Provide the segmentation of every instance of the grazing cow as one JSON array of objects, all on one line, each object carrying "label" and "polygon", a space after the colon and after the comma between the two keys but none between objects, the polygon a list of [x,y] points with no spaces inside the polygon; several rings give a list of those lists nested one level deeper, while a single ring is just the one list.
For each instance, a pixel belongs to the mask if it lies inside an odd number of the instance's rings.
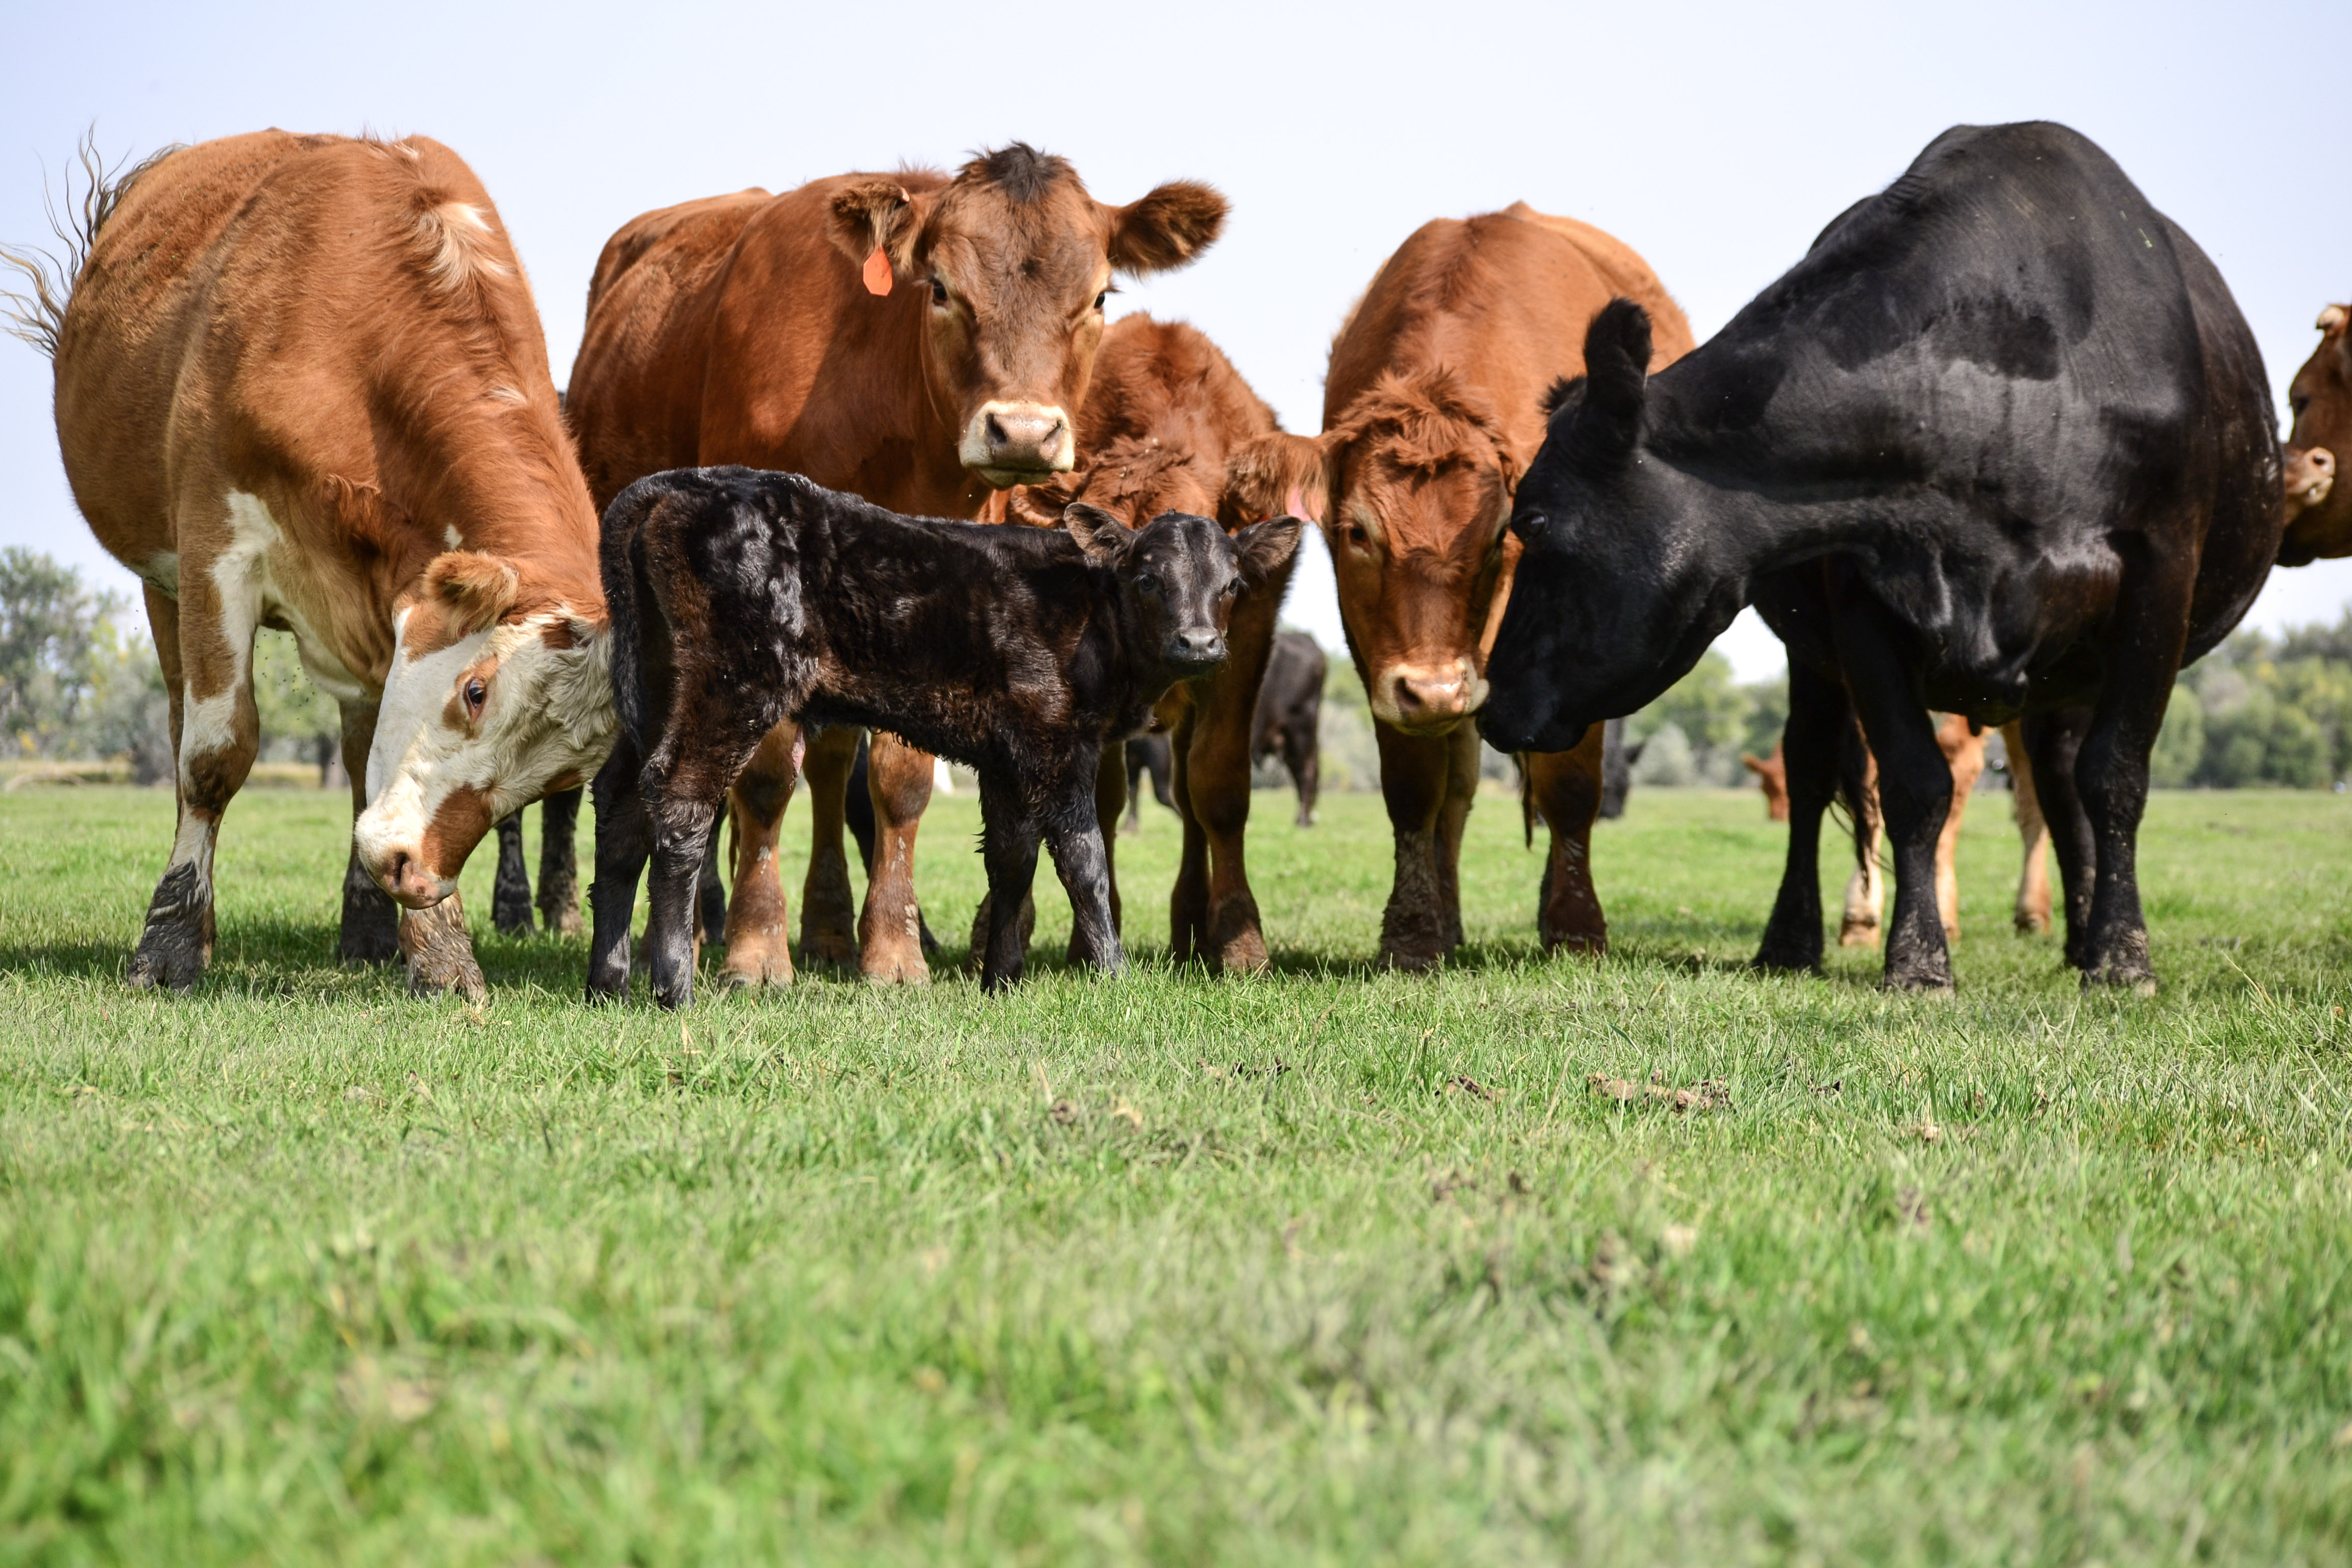
[{"label": "grazing cow", "polygon": [[1254,764],[1279,755],[1293,781],[1299,797],[1296,826],[1313,826],[1319,787],[1319,710],[1328,667],[1325,654],[1311,635],[1283,631],[1276,636],[1264,682],[1260,689],[1254,719],[1251,754]]},{"label": "grazing cow", "polygon": [[2317,317],[2322,342],[2292,380],[2288,395],[2293,423],[2284,458],[2287,521],[2278,563],[2292,566],[2352,554],[2352,487],[2337,485],[2338,454],[2352,452],[2352,340],[2347,340],[2347,326],[2352,326],[2352,307],[2331,303]]},{"label": "grazing cow", "polygon": [[[212,950],[214,849],[224,812],[247,778],[259,740],[250,658],[257,626],[289,629],[313,681],[338,701],[357,819],[344,894],[341,951],[347,960],[406,954],[416,984],[481,988],[455,889],[459,868],[492,822],[601,762],[613,727],[593,510],[563,429],[533,300],[492,202],[461,159],[424,137],[392,142],[268,131],[165,153],[92,194],[68,298],[43,288],[34,329],[55,354],[59,444],[78,502],[101,543],[145,581],[145,603],[168,690],[177,760],[178,834],[128,973],[133,985],[188,987]],[[397,923],[385,892],[415,912]]]},{"label": "grazing cow", "polygon": [[1171,791],[1172,758],[1169,738],[1163,733],[1149,733],[1128,740],[1124,745],[1128,812],[1124,831],[1129,833],[1139,832],[1140,781],[1148,774],[1151,784],[1151,793],[1161,805],[1172,811],[1176,809]]},{"label": "grazing cow", "polygon": [[1952,972],[1934,896],[1936,846],[1950,811],[1952,782],[1926,705],[1993,725],[2019,718],[2065,883],[2068,960],[2090,981],[2153,986],[2134,858],[2152,748],[2179,667],[2225,637],[2256,595],[2279,549],[2280,455],[2257,346],[2212,264],[2094,144],[2065,127],[2043,123],[1948,131],[1886,192],[1855,205],[1707,345],[1652,379],[1650,326],[1638,302],[1615,300],[1591,323],[1585,383],[1564,390],[1542,452],[1519,489],[1512,527],[1527,548],[1495,650],[1487,731],[1498,745],[1559,747],[1607,715],[1638,709],[1681,676],[1751,598],[1790,652],[1790,717],[1785,742],[1792,813],[1788,871],[1757,962],[1812,969],[1823,950],[1817,868],[1819,821],[1834,784],[1840,738],[1857,713],[1875,757],[1898,878],[1885,971],[1890,987],[1948,988]]},{"label": "grazing cow", "polygon": [[1024,963],[1020,921],[1042,833],[1073,901],[1073,960],[1116,971],[1123,964],[1096,802],[1101,748],[1141,729],[1169,685],[1206,674],[1225,658],[1225,631],[1234,604],[1288,562],[1301,524],[1284,517],[1228,535],[1209,519],[1170,512],[1135,531],[1097,508],[1073,505],[1065,530],[1031,530],[905,518],[793,476],[724,467],[657,475],[629,487],[606,511],[603,542],[606,592],[614,612],[614,680],[623,734],[595,784],[598,830],[591,994],[626,992],[629,921],[646,854],[654,859],[648,953],[656,999],[673,1008],[691,1000],[694,963],[690,900],[720,802],[752,753],[780,731],[791,755],[805,728],[824,724],[875,728],[974,767],[979,773],[992,910],[982,985],[993,992],[1018,981]]},{"label": "grazing cow", "polygon": [[[1296,442],[1211,340],[1189,325],[1138,315],[1122,318],[1108,331],[1077,426],[1082,467],[1045,484],[1010,492],[1008,516],[1032,524],[1055,524],[1072,500],[1103,509],[1134,527],[1168,510],[1213,516],[1230,531],[1278,514],[1306,515],[1309,503],[1279,479],[1279,458]],[[1172,688],[1155,716],[1155,727],[1170,734],[1175,805],[1183,824],[1183,843],[1171,903],[1171,948],[1179,962],[1198,957],[1223,970],[1259,971],[1269,962],[1244,860],[1255,720],[1295,558],[1287,558],[1265,586],[1235,608],[1226,664],[1212,676]],[[1107,838],[1118,817],[1124,781],[1114,765],[1103,780],[1102,821]]]},{"label": "grazing cow", "polygon": [[[602,507],[630,481],[660,469],[730,462],[794,471],[907,514],[1001,517],[1000,489],[1071,468],[1077,456],[1069,413],[1084,401],[1113,274],[1146,275],[1188,263],[1217,237],[1227,206],[1213,189],[1183,182],[1163,184],[1126,207],[1096,202],[1067,163],[1016,143],[971,161],[952,179],[929,170],[826,177],[776,196],[757,189],[647,213],[621,228],[599,258],[568,399],[592,492]],[[856,737],[846,731],[807,738],[814,839],[803,899],[803,957],[858,966],[870,980],[928,978],[911,874],[914,837],[932,786],[932,762],[887,734],[874,737],[868,766],[878,846],[862,916],[853,906],[842,839],[845,795]],[[757,753],[734,792],[734,861],[725,973],[736,984],[788,983],[793,972],[775,846],[797,770],[782,738]]]},{"label": "grazing cow", "polygon": [[[1324,435],[1307,447],[1303,489],[1319,509],[1332,555],[1344,629],[1370,700],[1397,859],[1379,949],[1381,963],[1413,971],[1433,964],[1462,940],[1457,878],[1461,837],[1478,776],[1478,736],[1470,721],[1487,696],[1487,654],[1520,547],[1503,532],[1516,485],[1545,434],[1544,389],[1580,370],[1583,327],[1613,295],[1632,295],[1646,302],[1660,325],[1655,366],[1669,364],[1692,343],[1684,318],[1651,269],[1631,248],[1591,226],[1538,213],[1521,202],[1498,214],[1426,224],[1384,263],[1334,342],[1327,381]],[[1589,870],[1590,830],[1601,795],[1602,737],[1598,734],[1540,749],[1523,764],[1529,804],[1551,829],[1538,923],[1545,946],[1601,951],[1607,928]]]}]

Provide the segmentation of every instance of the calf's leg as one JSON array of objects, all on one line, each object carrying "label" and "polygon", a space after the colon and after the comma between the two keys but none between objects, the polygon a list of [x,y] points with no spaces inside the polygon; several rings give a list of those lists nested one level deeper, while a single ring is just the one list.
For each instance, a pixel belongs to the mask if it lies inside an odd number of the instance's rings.
[{"label": "calf's leg", "polygon": [[1956,945],[1959,936],[1956,858],[1957,842],[1968,806],[1985,763],[1982,731],[1972,731],[1965,718],[1956,714],[1948,716],[1937,734],[1952,775],[1953,802],[1937,840],[1936,865],[1937,902],[1948,945]]},{"label": "calf's leg", "polygon": [[492,913],[494,928],[503,935],[528,935],[532,928],[531,892],[524,850],[520,808],[496,823],[495,831],[498,847],[497,870],[494,883]]},{"label": "calf's leg", "polygon": [[1319,743],[1310,725],[1286,729],[1282,739],[1286,763],[1293,777],[1298,800],[1296,826],[1307,828],[1315,825],[1319,792]]},{"label": "calf's leg", "polygon": [[591,1000],[625,998],[629,987],[631,928],[639,882],[650,850],[651,835],[640,789],[641,755],[625,733],[618,741],[593,784],[595,821],[595,876],[589,893],[593,922],[586,993]]},{"label": "calf's leg", "polygon": [[583,790],[579,786],[548,795],[541,804],[541,848],[537,904],[545,931],[567,937],[582,935],[583,928],[577,877],[576,826]]},{"label": "calf's leg", "polygon": [[1026,933],[1022,930],[1021,911],[1027,903],[1034,880],[1041,825],[1028,809],[1016,783],[992,771],[981,773],[981,793],[983,816],[983,859],[989,879],[989,921],[981,975],[983,993],[999,993],[1020,982],[1025,965]]},{"label": "calf's leg", "polygon": [[1538,907],[1538,935],[1547,952],[1562,948],[1596,954],[1606,951],[1606,921],[1590,870],[1591,834],[1601,803],[1603,730],[1594,724],[1576,747],[1565,752],[1529,755],[1524,760],[1530,799],[1548,827],[1549,839]]},{"label": "calf's leg", "polygon": [[1784,733],[1783,752],[1789,805],[1789,843],[1784,876],[1754,963],[1757,968],[1808,971],[1819,969],[1824,947],[1820,889],[1819,843],[1822,820],[1835,793],[1840,750],[1853,720],[1843,685],[1792,659],[1790,669],[1790,713]]},{"label": "calf's leg", "polygon": [[1883,815],[1875,759],[1861,741],[1858,730],[1853,730],[1842,743],[1839,764],[1844,775],[1844,793],[1852,808],[1855,864],[1845,891],[1839,939],[1841,947],[1874,946],[1880,942],[1885,893],[1882,875]]},{"label": "calf's leg", "polygon": [[[1114,900],[1108,840],[1102,829],[1099,759],[1077,758],[1043,823],[1045,838],[1073,909],[1073,932],[1068,952],[1072,966],[1088,965],[1116,973],[1125,965]],[[1108,815],[1116,821],[1116,804]]]}]

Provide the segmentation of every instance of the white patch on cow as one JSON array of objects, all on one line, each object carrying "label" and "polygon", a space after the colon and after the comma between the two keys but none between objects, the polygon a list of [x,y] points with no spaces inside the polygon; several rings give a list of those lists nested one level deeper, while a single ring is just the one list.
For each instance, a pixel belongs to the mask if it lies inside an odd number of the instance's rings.
[{"label": "white patch on cow", "polygon": [[495,384],[488,390],[487,396],[490,399],[516,405],[524,405],[527,402],[526,395],[514,387],[503,384]]},{"label": "white patch on cow", "polygon": [[190,811],[183,811],[166,873],[192,863],[195,868],[195,908],[207,907],[213,900],[213,870],[219,820]]},{"label": "white patch on cow", "polygon": [[454,552],[462,550],[464,546],[463,537],[459,530],[454,524],[445,525],[444,536],[447,550]]},{"label": "white patch on cow", "polygon": [[[268,582],[269,551],[280,537],[265,504],[250,493],[232,490],[225,500],[228,537],[209,568],[219,604],[218,618],[213,629],[228,649],[229,665],[225,684],[198,696],[198,685],[210,687],[222,671],[189,668],[180,748],[181,776],[184,791],[202,758],[233,748],[236,744],[236,723],[241,698],[249,693],[252,645],[269,601]],[[183,636],[184,650],[191,640]]]},{"label": "white patch on cow", "polygon": [[177,601],[179,587],[179,556],[173,552],[158,552],[149,557],[141,568],[140,574],[166,596]]},{"label": "white patch on cow", "polygon": [[481,209],[469,203],[452,200],[425,209],[415,218],[415,231],[429,275],[439,288],[454,291],[481,274],[501,277],[512,276],[512,268],[490,253],[494,235]]}]

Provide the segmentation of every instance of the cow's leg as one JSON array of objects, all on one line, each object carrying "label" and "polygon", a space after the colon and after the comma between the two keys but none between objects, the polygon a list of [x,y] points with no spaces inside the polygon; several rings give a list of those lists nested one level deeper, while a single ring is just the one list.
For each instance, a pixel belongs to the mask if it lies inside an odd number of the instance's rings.
[{"label": "cow's leg", "polygon": [[[199,979],[211,956],[215,931],[213,864],[221,819],[249,772],[259,744],[258,720],[251,686],[251,654],[261,612],[259,560],[240,567],[235,554],[216,562],[205,552],[184,549],[181,596],[172,616],[154,616],[156,594],[147,595],[159,651],[170,633],[178,668],[165,667],[167,682],[182,694],[177,719],[177,827],[171,858],[152,898],[127,975],[133,987],[187,990]],[[216,501],[197,503],[205,529],[219,527]],[[182,540],[196,531],[183,523]]]},{"label": "cow's leg", "polygon": [[1449,917],[1441,874],[1441,830],[1448,802],[1453,736],[1412,736],[1375,720],[1375,737],[1381,760],[1382,794],[1394,837],[1395,868],[1391,892],[1383,914],[1379,963],[1410,971],[1424,970],[1439,961],[1451,947]]},{"label": "cow's leg", "polygon": [[1880,942],[1885,894],[1882,872],[1883,816],[1875,759],[1854,730],[1841,750],[1840,766],[1845,777],[1843,791],[1852,809],[1855,865],[1846,888],[1839,937],[1841,947],[1874,946]]},{"label": "cow's leg", "polygon": [[712,690],[706,679],[681,679],[674,696],[668,731],[652,749],[639,777],[650,834],[651,866],[646,952],[655,1000],[665,1008],[683,1008],[692,1001],[698,943],[696,924],[697,889],[719,813],[757,754],[774,743],[780,725],[770,703],[781,694]]},{"label": "cow's leg", "polygon": [[[806,758],[801,755],[802,730],[789,720],[762,737],[751,759],[733,783],[730,795],[733,830],[732,901],[725,915],[726,954],[721,972],[722,983],[733,985],[791,984],[794,973],[788,937],[788,909],[778,865],[780,828]],[[834,731],[849,744],[840,750],[854,751],[856,731]],[[809,951],[804,906],[803,954]],[[839,824],[836,819],[835,842],[837,854]]]},{"label": "cow's leg", "polygon": [[1180,820],[1179,869],[1171,894],[1171,956],[1179,963],[1199,959],[1206,963],[1215,951],[1209,939],[1210,879],[1207,833],[1194,806],[1191,754],[1200,714],[1195,693],[1185,690],[1169,728],[1171,790],[1170,800]]},{"label": "cow's leg", "polygon": [[928,983],[929,968],[921,944],[921,918],[912,878],[917,833],[933,788],[934,757],[884,731],[873,734],[869,754],[869,788],[877,826],[874,865],[858,928],[860,969],[870,983]]},{"label": "cow's leg", "polygon": [[1843,686],[1791,659],[1790,669],[1790,710],[1783,741],[1790,835],[1784,876],[1754,963],[1758,968],[1806,971],[1818,969],[1824,949],[1820,890],[1819,843],[1822,819],[1836,792],[1840,752],[1853,720]]},{"label": "cow's leg", "polygon": [[1948,945],[1956,945],[1959,936],[1956,858],[1957,843],[1968,806],[1985,763],[1982,732],[1970,732],[1966,720],[1954,714],[1937,732],[1952,774],[1953,801],[1937,842],[1936,883],[1937,909]]},{"label": "cow's leg", "polygon": [[2021,726],[2035,778],[2037,798],[2059,868],[2065,919],[2064,960],[2078,970],[2088,968],[2090,912],[2096,872],[2096,850],[2092,827],[2076,786],[2076,767],[2087,714],[2081,709],[2029,716]]},{"label": "cow's leg", "polygon": [[[1114,936],[1123,932],[1123,907],[1116,874],[1115,851],[1118,826],[1128,801],[1123,742],[1115,742],[1102,748],[1097,758],[1093,800],[1107,878],[1109,917]],[[1079,928],[1074,923],[1068,962],[1074,965],[1082,962]]]},{"label": "cow's leg", "polygon": [[1120,745],[1121,759],[1125,773],[1128,804],[1122,832],[1132,834],[1139,832],[1141,794],[1139,786],[1146,766],[1137,742],[1129,741]]},{"label": "cow's leg", "polygon": [[2001,729],[2012,786],[2014,819],[2021,833],[2022,861],[2013,915],[2014,927],[2021,934],[2046,931],[2051,926],[2051,894],[2047,868],[2049,835],[2037,795],[2021,723],[2013,721]]},{"label": "cow's leg", "polygon": [[650,848],[650,826],[645,811],[640,784],[642,757],[625,732],[618,740],[593,784],[595,822],[595,876],[589,893],[593,925],[587,978],[588,998],[625,998],[629,986],[631,928],[639,883]]},{"label": "cow's leg", "polygon": [[[843,842],[846,795],[859,738],[858,731],[838,727],[816,731],[807,739],[801,773],[806,784],[812,816],[811,855],[804,880],[801,932],[803,963],[853,968],[858,963],[856,902],[851,888]],[[765,922],[771,906],[781,922],[783,903],[780,881],[772,902],[748,917],[743,908],[747,894],[740,869],[744,848],[739,841],[734,919],[739,927],[749,917]],[[756,772],[771,765],[772,747],[752,764]],[[743,819],[738,829],[750,837],[754,824]],[[768,837],[769,866],[773,867],[773,833]]]},{"label": "cow's leg", "polygon": [[1269,963],[1259,910],[1247,875],[1245,842],[1251,805],[1254,717],[1274,644],[1276,605],[1269,598],[1244,601],[1234,616],[1229,637],[1230,656],[1224,667],[1190,689],[1192,723],[1185,739],[1180,792],[1198,828],[1206,862],[1205,910],[1196,951],[1225,973],[1261,973]]},{"label": "cow's leg", "polygon": [[[861,868],[871,886],[877,834],[869,762],[869,743],[862,731],[844,798],[845,821],[858,848]],[[919,944],[927,962],[936,955],[940,947],[918,902],[917,921]],[[1034,909],[1028,918],[1034,926]]]},{"label": "cow's leg", "polygon": [[1447,952],[1465,942],[1459,885],[1461,846],[1478,783],[1479,740],[1474,725],[1465,721],[1445,737],[1448,748],[1445,799],[1439,816],[1437,847],[1438,881],[1444,921],[1444,939]]},{"label": "cow's leg", "polygon": [[1028,904],[1035,870],[1040,825],[1027,808],[1016,784],[992,771],[982,773],[980,784],[983,818],[983,858],[988,876],[990,913],[982,971],[982,989],[987,993],[1001,992],[1020,981],[1024,966],[1027,938],[1019,913]]},{"label": "cow's leg", "polygon": [[1895,880],[1893,914],[1886,927],[1884,984],[1888,989],[1948,991],[1952,985],[1950,961],[1936,901],[1936,846],[1952,806],[1952,773],[1927,711],[1917,702],[1900,661],[1898,633],[1889,615],[1872,600],[1859,600],[1842,608],[1833,624],[1837,648],[1868,743],[1877,763],[1879,795],[1885,828],[1895,851]]},{"label": "cow's leg", "polygon": [[498,852],[492,913],[494,928],[504,935],[529,935],[532,928],[531,893],[524,851],[521,813],[520,808],[495,825]]},{"label": "cow's leg", "polygon": [[[349,853],[343,886],[338,958],[343,963],[389,963],[399,959],[399,908],[362,868],[355,845]],[[340,705],[341,754],[352,794],[354,820],[365,809],[367,757],[372,747],[378,710],[372,704],[352,703]]]},{"label": "cow's leg", "polygon": [[1050,808],[1042,826],[1059,877],[1071,901],[1074,926],[1067,956],[1072,967],[1087,965],[1115,973],[1124,968],[1108,839],[1101,827],[1106,817],[1115,823],[1120,803],[1116,801],[1105,811],[1099,782],[1107,770],[1117,778],[1119,758],[1110,756],[1111,769],[1106,770],[1098,754],[1090,768],[1082,754]]},{"label": "cow's leg", "polygon": [[1601,805],[1603,730],[1594,724],[1576,747],[1565,752],[1530,755],[1524,760],[1529,795],[1548,827],[1549,839],[1538,911],[1538,934],[1547,952],[1562,948],[1597,954],[1606,951],[1606,921],[1590,870],[1591,832]]},{"label": "cow's leg", "polygon": [[1319,740],[1311,729],[1286,728],[1284,736],[1285,761],[1293,777],[1298,800],[1296,826],[1307,828],[1315,825],[1319,796]]},{"label": "cow's leg", "polygon": [[576,828],[583,792],[578,786],[549,795],[541,803],[541,847],[539,889],[536,901],[545,931],[567,938],[582,934],[583,927],[577,876]]},{"label": "cow's leg", "polygon": [[723,944],[727,939],[727,906],[725,888],[720,873],[720,837],[718,826],[714,825],[697,879],[696,918],[698,941]]}]

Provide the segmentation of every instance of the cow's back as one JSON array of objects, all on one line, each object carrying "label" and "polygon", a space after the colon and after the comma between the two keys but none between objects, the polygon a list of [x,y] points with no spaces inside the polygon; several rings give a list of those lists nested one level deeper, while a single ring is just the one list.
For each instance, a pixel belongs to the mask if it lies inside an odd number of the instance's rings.
[{"label": "cow's back", "polygon": [[1630,247],[1590,225],[1538,212],[1522,202],[1503,212],[1460,220],[1436,219],[1414,233],[1381,268],[1335,341],[1327,384],[1325,423],[1338,423],[1349,404],[1387,373],[1411,377],[1445,372],[1481,393],[1499,416],[1514,459],[1523,469],[1544,437],[1542,398],[1555,379],[1580,374],[1585,326],[1609,300],[1623,294],[1650,309],[1654,323],[1654,370],[1672,362],[1694,346],[1687,321],[1650,267]]},{"label": "cow's back", "polygon": [[712,300],[729,258],[751,216],[774,198],[757,187],[645,213],[624,226],[604,247],[592,279],[583,341],[568,387],[567,410],[593,499],[601,510],[625,486],[648,473],[696,464]]}]

